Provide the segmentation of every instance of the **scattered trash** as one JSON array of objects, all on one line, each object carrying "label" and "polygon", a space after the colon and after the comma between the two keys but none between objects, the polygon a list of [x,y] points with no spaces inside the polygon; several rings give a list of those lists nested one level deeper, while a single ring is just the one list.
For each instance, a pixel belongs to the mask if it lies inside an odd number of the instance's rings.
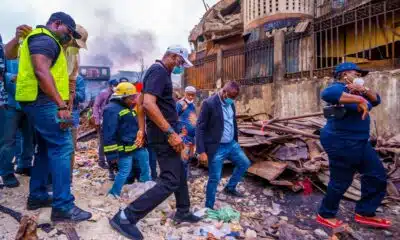
[{"label": "scattered trash", "polygon": [[224,207],[218,210],[211,210],[211,209],[207,211],[207,218],[213,219],[225,222],[238,221],[240,218],[240,213],[232,208],[230,207]]}]

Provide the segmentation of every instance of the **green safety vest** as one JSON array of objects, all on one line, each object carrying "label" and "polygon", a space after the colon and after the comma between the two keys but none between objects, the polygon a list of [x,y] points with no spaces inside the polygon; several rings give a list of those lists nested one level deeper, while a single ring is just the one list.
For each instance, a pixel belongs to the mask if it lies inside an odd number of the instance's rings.
[{"label": "green safety vest", "polygon": [[63,101],[69,100],[69,79],[67,65],[67,61],[65,56],[64,51],[60,43],[50,31],[44,28],[36,28],[25,38],[20,49],[20,56],[18,74],[16,85],[16,93],[15,97],[17,101],[24,102],[34,101],[37,99],[39,84],[38,80],[35,75],[33,65],[32,65],[30,52],[28,44],[28,39],[32,36],[40,34],[45,34],[52,38],[56,41],[60,48],[60,52],[58,57],[54,65],[49,69],[54,79],[56,87]]}]

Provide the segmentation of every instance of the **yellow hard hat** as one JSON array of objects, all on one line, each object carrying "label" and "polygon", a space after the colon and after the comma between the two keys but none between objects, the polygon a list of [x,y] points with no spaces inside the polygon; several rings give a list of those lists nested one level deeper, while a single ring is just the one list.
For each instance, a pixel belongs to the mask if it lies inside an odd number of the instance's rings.
[{"label": "yellow hard hat", "polygon": [[135,95],[137,92],[136,88],[132,83],[126,82],[121,82],[123,83],[119,83],[114,89],[113,97],[127,97],[133,95]]}]

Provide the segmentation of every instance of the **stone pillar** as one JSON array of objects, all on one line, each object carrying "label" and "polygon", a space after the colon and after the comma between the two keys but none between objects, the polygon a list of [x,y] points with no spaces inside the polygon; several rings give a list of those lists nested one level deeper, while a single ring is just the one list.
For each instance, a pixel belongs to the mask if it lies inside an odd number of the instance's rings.
[{"label": "stone pillar", "polygon": [[281,81],[285,78],[284,77],[286,71],[285,66],[285,61],[284,56],[285,52],[285,34],[283,30],[277,30],[274,34],[274,58],[273,81]]}]

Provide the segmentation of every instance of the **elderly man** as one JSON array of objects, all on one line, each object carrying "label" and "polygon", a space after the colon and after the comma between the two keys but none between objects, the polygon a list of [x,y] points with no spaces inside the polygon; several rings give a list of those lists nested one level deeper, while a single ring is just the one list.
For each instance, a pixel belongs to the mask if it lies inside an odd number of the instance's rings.
[{"label": "elderly man", "polygon": [[[69,128],[71,124],[71,114],[66,103],[69,99],[69,78],[67,66],[67,60],[62,46],[68,44],[73,38],[77,39],[81,37],[77,31],[75,21],[68,14],[61,12],[53,13],[45,26],[39,26],[35,29],[24,39],[20,48],[20,61],[16,86],[16,100],[20,102],[24,111],[33,125],[36,132],[38,150],[35,156],[35,162],[31,172],[30,191],[27,206],[29,210],[33,210],[52,205],[51,220],[56,221],[68,221],[77,222],[90,219],[91,214],[75,206],[74,197],[71,193],[70,168],[71,155],[73,151],[71,132]],[[49,173],[51,173],[53,186],[53,200],[47,193],[46,188]]]},{"label": "elderly man", "polygon": [[147,116],[147,133],[149,145],[152,146],[157,155],[157,159],[161,171],[159,179],[154,187],[150,189],[132,203],[125,209],[118,212],[110,221],[111,226],[126,237],[133,239],[144,239],[136,225],[139,220],[143,218],[173,193],[175,194],[177,212],[174,218],[176,222],[186,222],[195,223],[201,219],[190,213],[190,201],[186,175],[180,154],[184,147],[183,141],[176,131],[177,128],[178,118],[175,107],[175,103],[172,97],[173,92],[171,74],[181,74],[185,67],[191,67],[192,65],[188,59],[188,50],[180,46],[171,46],[167,50],[162,60],[158,61],[149,68],[144,78],[144,86],[143,93],[139,102],[139,118],[141,118],[141,105],[143,101],[143,107]]},{"label": "elderly man", "polygon": [[223,163],[226,158],[232,161],[235,166],[232,176],[224,190],[226,194],[237,197],[244,197],[235,188],[250,165],[249,160],[240,147],[238,143],[238,137],[237,124],[235,116],[235,112],[234,100],[239,94],[239,86],[236,82],[232,81],[225,84],[222,90],[205,100],[202,105],[197,125],[196,134],[196,151],[200,154],[199,158],[200,162],[208,162],[209,172],[209,178],[206,193],[206,207],[212,209],[214,208],[215,199],[218,185],[221,178]]},{"label": "elderly man", "polygon": [[179,132],[182,137],[185,144],[185,148],[182,154],[182,158],[184,162],[187,169],[186,173],[189,173],[188,165],[188,161],[194,154],[194,142],[197,119],[196,109],[194,101],[196,94],[196,90],[193,86],[189,86],[185,88],[185,96],[180,100],[176,103],[176,109],[178,114],[179,120]]}]

